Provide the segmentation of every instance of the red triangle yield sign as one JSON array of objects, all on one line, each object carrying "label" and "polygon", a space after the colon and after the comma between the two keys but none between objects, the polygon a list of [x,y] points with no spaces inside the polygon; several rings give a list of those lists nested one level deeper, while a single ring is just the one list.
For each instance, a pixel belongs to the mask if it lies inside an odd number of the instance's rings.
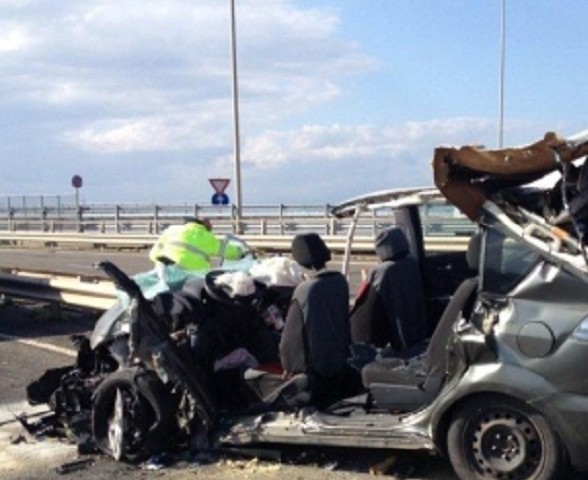
[{"label": "red triangle yield sign", "polygon": [[230,179],[224,178],[210,178],[209,181],[213,188],[217,194],[223,194],[230,182]]}]

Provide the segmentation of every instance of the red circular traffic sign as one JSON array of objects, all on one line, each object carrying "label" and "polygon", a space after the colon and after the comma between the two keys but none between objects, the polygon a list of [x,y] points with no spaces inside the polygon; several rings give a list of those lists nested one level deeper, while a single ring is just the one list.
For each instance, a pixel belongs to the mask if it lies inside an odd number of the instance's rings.
[{"label": "red circular traffic sign", "polygon": [[71,183],[74,188],[81,188],[83,184],[83,181],[81,176],[79,175],[74,175],[71,180]]}]

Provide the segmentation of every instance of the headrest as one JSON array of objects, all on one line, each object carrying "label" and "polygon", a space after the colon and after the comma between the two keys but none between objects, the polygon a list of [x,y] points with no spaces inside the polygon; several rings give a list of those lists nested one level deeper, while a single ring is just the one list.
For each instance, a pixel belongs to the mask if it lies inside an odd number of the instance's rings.
[{"label": "headrest", "polygon": [[481,250],[481,244],[482,236],[481,232],[477,232],[471,236],[468,244],[468,248],[466,252],[466,260],[468,265],[470,269],[478,271],[479,267],[480,258]]},{"label": "headrest", "polygon": [[376,253],[381,261],[392,260],[406,256],[409,252],[409,245],[406,236],[400,227],[394,227],[381,231],[378,235],[375,241],[375,247]]},{"label": "headrest", "polygon": [[292,256],[299,264],[306,268],[313,268],[318,270],[324,267],[327,262],[331,259],[331,254],[329,249],[319,235],[314,233],[296,235],[292,242]]}]

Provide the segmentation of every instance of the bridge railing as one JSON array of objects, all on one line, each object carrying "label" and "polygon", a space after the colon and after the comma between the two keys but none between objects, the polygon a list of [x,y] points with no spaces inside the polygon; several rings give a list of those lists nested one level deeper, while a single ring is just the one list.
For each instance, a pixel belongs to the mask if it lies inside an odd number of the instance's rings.
[{"label": "bridge railing", "polygon": [[[347,232],[351,219],[335,219],[330,213],[331,205],[250,205],[242,207],[242,215],[237,217],[235,206],[220,207],[195,204],[96,204],[84,205],[78,208],[72,205],[15,205],[7,206],[0,204],[0,232],[34,232],[59,234],[80,233],[116,235],[157,235],[170,225],[182,223],[184,218],[190,216],[206,216],[213,222],[215,232],[220,234],[237,233],[252,236],[288,236],[311,231],[327,236],[344,236]],[[420,211],[425,236],[443,236],[470,235],[475,229],[475,225],[459,214],[451,206],[425,205]],[[368,215],[361,216],[355,235],[373,238],[380,230],[394,224],[394,215],[392,209],[383,209]]]}]

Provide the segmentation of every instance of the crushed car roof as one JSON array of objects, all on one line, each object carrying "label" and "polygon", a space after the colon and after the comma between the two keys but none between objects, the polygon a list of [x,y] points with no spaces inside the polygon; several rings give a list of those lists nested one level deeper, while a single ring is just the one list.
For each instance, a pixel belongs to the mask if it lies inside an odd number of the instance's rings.
[{"label": "crushed car roof", "polygon": [[482,206],[490,193],[502,188],[526,184],[538,179],[551,172],[588,154],[588,129],[567,139],[549,131],[541,140],[523,147],[488,150],[481,147],[465,146],[460,148],[448,147],[436,148],[433,160],[434,180],[436,185],[446,198],[472,220],[476,222],[481,212]]},{"label": "crushed car roof", "polygon": [[[475,222],[492,222],[497,228],[520,240],[539,253],[588,283],[588,253],[584,245],[588,240],[588,166],[584,158],[588,153],[588,129],[567,139],[550,132],[537,142],[523,147],[488,150],[481,147],[465,146],[460,148],[442,147],[436,149],[433,160],[434,180],[441,193],[455,206]],[[551,186],[545,180],[553,176]]]}]

